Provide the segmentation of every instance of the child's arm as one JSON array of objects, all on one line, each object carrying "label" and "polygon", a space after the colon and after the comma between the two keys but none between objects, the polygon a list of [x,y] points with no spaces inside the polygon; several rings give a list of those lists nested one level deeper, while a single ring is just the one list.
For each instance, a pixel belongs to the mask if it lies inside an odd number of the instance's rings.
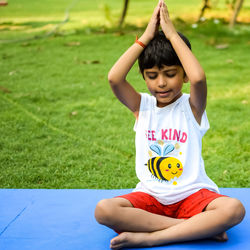
[{"label": "child's arm", "polygon": [[[130,109],[134,114],[137,119],[139,111],[141,97],[139,93],[127,82],[126,78],[128,73],[143,50],[143,47],[138,44],[139,43],[134,43],[119,59],[111,69],[108,75],[108,79],[111,87],[114,93],[120,101]],[[159,26],[159,18],[160,4],[159,2],[155,9],[151,19],[143,35],[139,39],[142,43],[146,45],[154,38],[155,34],[158,30]]]},{"label": "child's arm", "polygon": [[190,104],[194,115],[198,123],[200,124],[203,113],[206,107],[207,88],[206,83],[206,78],[205,73],[200,64],[196,58],[188,47],[185,43],[180,37],[176,31],[174,26],[170,20],[168,11],[166,6],[163,0],[162,1],[160,12],[160,23],[163,31],[166,37],[171,43],[173,47],[183,66],[185,72],[189,79],[190,83]]}]

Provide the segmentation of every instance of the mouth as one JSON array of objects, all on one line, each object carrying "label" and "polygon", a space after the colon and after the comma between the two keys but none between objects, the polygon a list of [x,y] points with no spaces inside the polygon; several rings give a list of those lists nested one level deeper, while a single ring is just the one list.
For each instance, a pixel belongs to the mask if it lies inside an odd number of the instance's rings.
[{"label": "mouth", "polygon": [[176,173],[178,172],[172,173],[174,172],[170,172],[174,175],[178,174]]},{"label": "mouth", "polygon": [[171,91],[172,90],[166,90],[168,91],[155,92],[161,97],[165,97],[169,96],[169,95]]}]

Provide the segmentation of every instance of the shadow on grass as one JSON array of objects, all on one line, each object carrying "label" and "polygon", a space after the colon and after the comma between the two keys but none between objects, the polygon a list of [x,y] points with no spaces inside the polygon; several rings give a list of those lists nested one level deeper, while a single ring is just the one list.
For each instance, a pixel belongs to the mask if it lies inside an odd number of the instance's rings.
[{"label": "shadow on grass", "polygon": [[61,22],[59,21],[61,20],[56,20],[52,21],[37,21],[21,22],[2,22],[0,23],[0,27],[3,26],[9,27],[10,28],[14,26],[14,27],[17,26],[25,26],[31,28],[35,28],[42,27],[49,24],[55,24],[55,25]]},{"label": "shadow on grass", "polygon": [[[63,22],[57,21],[51,21],[47,22],[43,21],[33,21],[29,22],[18,23],[12,22],[6,22],[0,23],[0,29],[11,33],[20,28],[24,31],[29,29],[30,37],[26,36],[11,40],[0,40],[0,43],[15,43],[28,41],[47,38],[48,37],[52,37],[78,35],[89,35],[112,34],[115,36],[121,36],[130,34],[135,36],[143,33],[148,23],[145,23],[140,26],[128,23],[121,27],[115,26],[85,26],[69,29],[64,29],[63,27],[68,21]],[[193,24],[189,21],[186,21],[180,18],[176,18],[173,22],[178,30],[190,37],[195,36],[205,40],[207,44],[214,46],[221,38],[225,42],[236,41],[239,39],[248,39],[250,31],[250,24],[237,24],[232,30],[228,26],[228,22],[223,19],[206,19],[205,21]],[[35,29],[40,28],[40,33]],[[34,29],[34,33],[32,35],[32,29]]]}]

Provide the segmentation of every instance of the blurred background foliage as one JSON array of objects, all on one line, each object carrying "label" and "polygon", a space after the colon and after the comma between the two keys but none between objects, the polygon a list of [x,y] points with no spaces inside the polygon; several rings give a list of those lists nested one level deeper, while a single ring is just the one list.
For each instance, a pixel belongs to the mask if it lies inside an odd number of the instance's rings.
[{"label": "blurred background foliage", "polygon": [[[28,32],[28,28],[38,31],[47,30],[57,23],[64,22],[64,29],[78,28],[82,26],[121,27],[125,25],[131,25],[140,27],[145,25],[152,14],[152,10],[158,1],[146,0],[94,0],[90,1],[84,0],[52,0],[35,1],[23,0],[8,0],[10,1],[1,0],[0,2],[8,4],[0,6],[0,31],[9,30],[14,30],[18,31],[25,30]],[[239,23],[250,23],[250,1],[238,0],[190,0],[187,2],[184,0],[169,0],[168,3],[169,10],[173,19],[177,18],[189,22],[197,23],[211,18],[218,19],[222,19],[233,26],[236,21]]]}]

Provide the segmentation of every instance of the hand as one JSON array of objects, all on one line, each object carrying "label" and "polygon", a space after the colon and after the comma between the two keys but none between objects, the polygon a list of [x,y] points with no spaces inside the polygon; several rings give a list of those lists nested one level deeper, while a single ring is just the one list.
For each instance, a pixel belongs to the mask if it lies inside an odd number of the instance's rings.
[{"label": "hand", "polygon": [[165,35],[168,40],[171,40],[172,37],[177,34],[176,30],[169,16],[169,13],[166,5],[164,1],[165,0],[161,0],[159,1],[160,5],[160,23],[162,30],[163,31]]},{"label": "hand", "polygon": [[144,44],[148,44],[155,36],[159,30],[160,20],[160,14],[161,0],[159,0],[159,1],[155,9],[154,10],[153,14],[150,20],[144,33],[140,39]]}]

